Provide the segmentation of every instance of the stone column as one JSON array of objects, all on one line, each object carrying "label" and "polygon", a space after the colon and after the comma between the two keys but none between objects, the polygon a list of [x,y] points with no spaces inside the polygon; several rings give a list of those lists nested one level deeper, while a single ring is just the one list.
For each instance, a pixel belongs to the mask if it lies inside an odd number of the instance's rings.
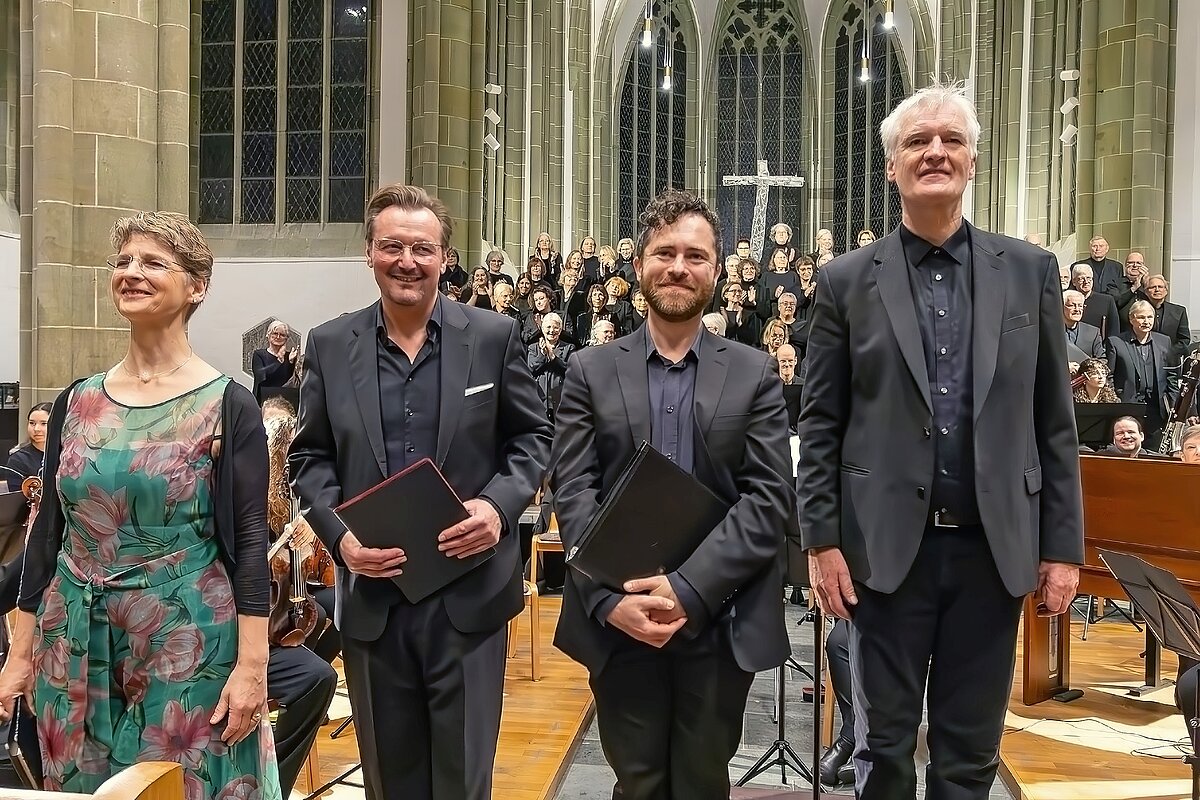
[{"label": "stone column", "polygon": [[1020,162],[1019,151],[1021,116],[1020,88],[1024,87],[1022,65],[1024,14],[1023,3],[998,4],[980,3],[978,8],[976,74],[976,102],[982,127],[976,170],[973,222],[986,230],[1004,232],[1017,230],[1017,176]]},{"label": "stone column", "polygon": [[482,236],[483,149],[483,90],[485,79],[486,0],[413,0],[411,7],[411,70],[410,79],[412,106],[410,180],[445,201],[455,222],[455,246],[459,249],[461,262],[468,269],[479,262]]},{"label": "stone column", "polygon": [[0,232],[15,232],[18,228],[16,195],[18,187],[20,85],[19,9],[16,0],[0,0]]},{"label": "stone column", "polygon": [[1169,227],[1166,222],[1172,150],[1171,119],[1173,111],[1171,31],[1177,18],[1177,0],[1127,0],[1123,2],[1084,0],[1081,5],[1081,71],[1078,148],[1077,248],[1082,258],[1091,236],[1102,232],[1119,258],[1131,248],[1143,252],[1152,271],[1157,271],[1169,263]]},{"label": "stone column", "polygon": [[103,0],[21,0],[22,37],[28,53],[22,72],[22,303],[21,338],[23,399],[48,400],[73,379],[108,369],[126,350],[127,324],[115,311],[109,295],[109,272],[103,260],[111,251],[108,231],[116,218],[138,210],[188,211],[188,77],[190,64],[188,0],[160,0],[150,3]]}]

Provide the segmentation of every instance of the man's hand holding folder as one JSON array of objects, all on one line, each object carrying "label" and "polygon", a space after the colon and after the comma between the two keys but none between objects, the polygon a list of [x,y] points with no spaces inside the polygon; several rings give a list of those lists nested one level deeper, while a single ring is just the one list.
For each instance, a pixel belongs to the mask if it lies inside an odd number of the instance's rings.
[{"label": "man's hand holding folder", "polygon": [[342,559],[350,571],[369,577],[378,578],[389,578],[402,574],[401,566],[407,559],[403,550],[399,548],[376,548],[363,546],[352,531],[347,530],[338,543]]},{"label": "man's hand holding folder", "polygon": [[465,501],[463,505],[470,516],[464,521],[442,531],[439,535],[439,550],[449,557],[464,558],[483,552],[497,545],[500,539],[502,527],[500,518],[494,506],[488,501],[478,498]]},{"label": "man's hand holding folder", "polygon": [[626,593],[607,618],[607,623],[621,630],[633,638],[657,648],[663,647],[687,622],[684,609],[665,575],[627,581],[623,587]]}]

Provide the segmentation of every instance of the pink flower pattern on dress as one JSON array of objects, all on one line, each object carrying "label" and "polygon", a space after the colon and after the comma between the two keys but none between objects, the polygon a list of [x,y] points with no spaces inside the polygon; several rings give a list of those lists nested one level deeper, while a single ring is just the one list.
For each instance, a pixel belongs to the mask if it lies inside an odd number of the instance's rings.
[{"label": "pink flower pattern on dress", "polygon": [[43,631],[54,631],[66,623],[66,609],[64,599],[59,589],[61,582],[61,578],[55,577],[48,586],[44,596],[44,606],[38,621]]},{"label": "pink flower pattern on dress", "polygon": [[256,777],[246,775],[235,779],[225,786],[217,796],[217,800],[260,800],[262,793]]},{"label": "pink flower pattern on dress", "polygon": [[229,578],[222,566],[218,563],[214,562],[201,576],[198,582],[201,593],[202,602],[213,611],[214,622],[220,623],[231,621],[236,618],[236,609]]},{"label": "pink flower pattern on dress", "polygon": [[42,711],[38,716],[38,731],[41,748],[44,774],[48,778],[61,779],[69,765],[75,761],[75,752],[66,723],[57,717],[52,706],[48,703],[43,706]]},{"label": "pink flower pattern on dress", "polygon": [[74,516],[78,525],[82,526],[96,543],[97,554],[100,560],[108,565],[117,561],[118,534],[128,519],[128,506],[126,500],[126,491],[123,486],[110,496],[94,484],[87,487],[88,496],[77,503],[74,509]]},{"label": "pink flower pattern on dress", "polygon": [[167,609],[158,597],[145,592],[127,591],[118,594],[108,605],[110,624],[127,632],[131,651],[139,659],[146,659],[150,654],[152,636],[159,632],[167,616]]},{"label": "pink flower pattern on dress", "polygon": [[176,761],[188,769],[194,770],[198,768],[214,734],[214,728],[209,722],[209,713],[200,706],[186,712],[179,701],[172,699],[167,702],[164,709],[162,725],[148,725],[143,733],[142,738],[145,744],[140,754],[142,760]]},{"label": "pink flower pattern on dress", "polygon": [[66,637],[59,637],[48,646],[42,648],[36,652],[34,662],[35,668],[46,681],[50,685],[59,689],[66,688],[69,675],[70,659],[70,645]]},{"label": "pink flower pattern on dress", "polygon": [[170,630],[165,639],[154,651],[147,662],[147,668],[155,677],[168,682],[186,681],[193,676],[203,657],[205,640],[203,633],[193,624],[187,623]]},{"label": "pink flower pattern on dress", "polygon": [[79,389],[71,405],[70,411],[78,429],[71,431],[88,442],[94,443],[101,438],[101,431],[123,428],[123,421],[112,402],[100,387],[89,387]]}]

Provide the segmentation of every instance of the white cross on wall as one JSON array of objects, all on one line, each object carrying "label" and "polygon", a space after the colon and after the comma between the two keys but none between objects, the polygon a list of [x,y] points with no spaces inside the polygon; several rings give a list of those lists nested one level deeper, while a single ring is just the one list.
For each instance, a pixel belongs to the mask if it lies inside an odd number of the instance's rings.
[{"label": "white cross on wall", "polygon": [[766,213],[770,186],[791,187],[804,187],[805,179],[800,176],[770,176],[766,160],[758,160],[757,165],[757,174],[752,176],[725,176],[722,184],[726,186],[756,186],[755,207],[750,238],[752,256],[761,263],[766,230]]}]

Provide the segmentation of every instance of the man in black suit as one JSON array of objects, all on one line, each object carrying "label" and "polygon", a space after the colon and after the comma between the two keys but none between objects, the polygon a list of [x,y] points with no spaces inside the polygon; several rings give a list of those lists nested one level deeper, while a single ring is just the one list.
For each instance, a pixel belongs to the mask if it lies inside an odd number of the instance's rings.
[{"label": "man in black suit", "polygon": [[926,773],[927,798],[987,798],[993,779],[1011,684],[1016,632],[1023,596],[1035,591],[1047,614],[1063,614],[1073,599],[1083,554],[1081,496],[1073,406],[1067,377],[1060,283],[1054,256],[1024,242],[978,230],[962,219],[962,194],[974,171],[979,126],[974,108],[960,90],[934,85],[903,101],[881,126],[888,178],[898,185],[903,224],[886,238],[842,256],[819,276],[799,431],[803,445],[798,473],[801,535],[810,556],[811,581],[823,609],[851,622],[857,792],[863,800],[915,798],[914,751],[927,687],[930,763]]},{"label": "man in black suit", "polygon": [[1063,314],[1067,343],[1067,353],[1068,361],[1077,365],[1089,358],[1105,358],[1104,341],[1098,329],[1081,321],[1085,302],[1082,294],[1074,290],[1068,290],[1063,293]]},{"label": "man in black suit", "polygon": [[558,413],[553,456],[552,484],[564,547],[570,552],[643,439],[712,489],[731,509],[682,566],[670,574],[629,581],[617,592],[569,569],[554,644],[589,669],[603,750],[618,779],[613,795],[624,800],[728,800],[730,788],[727,766],[739,743],[746,698],[755,672],[781,665],[789,651],[783,616],[780,546],[795,522],[786,412],[774,361],[762,352],[715,336],[701,327],[701,317],[712,294],[719,265],[720,224],[706,204],[688,193],[668,189],[646,208],[634,264],[649,307],[647,324],[612,344],[578,351],[569,363]]},{"label": "man in black suit", "polygon": [[[379,189],[366,207],[366,260],[380,289],[381,301],[316,327],[309,334],[298,426],[289,462],[307,518],[338,563],[337,625],[344,638],[343,655],[369,799],[483,799],[491,797],[491,778],[501,713],[506,623],[524,607],[517,523],[543,478],[551,433],[514,319],[445,300],[436,290],[453,226],[445,206],[420,188],[396,184]],[[462,558],[495,547],[494,555],[466,575],[418,604],[409,602],[390,579],[405,569],[423,569],[397,548],[369,548],[339,522],[331,509],[424,458],[433,460],[466,506],[470,519],[438,534],[445,558]],[[404,509],[397,509],[396,525],[404,524]]]},{"label": "man in black suit", "polygon": [[1104,338],[1115,335],[1119,330],[1119,317],[1116,304],[1111,294],[1095,291],[1095,280],[1092,267],[1086,263],[1075,265],[1072,270],[1072,287],[1081,293],[1085,300],[1082,321],[1099,329]]},{"label": "man in black suit", "polygon": [[[1071,265],[1072,269],[1080,265],[1086,265],[1093,271],[1095,290],[1102,293],[1109,293],[1120,284],[1124,271],[1122,264],[1107,257],[1110,249],[1108,242],[1103,235],[1095,235],[1089,241],[1090,257],[1077,261]],[[1109,335],[1115,335],[1114,331]]]},{"label": "man in black suit", "polygon": [[1180,357],[1186,353],[1191,343],[1191,334],[1186,307],[1168,301],[1169,283],[1162,274],[1150,275],[1145,281],[1144,288],[1146,298],[1153,308],[1155,313],[1154,331],[1168,337],[1172,342],[1174,354]]},{"label": "man in black suit", "polygon": [[1114,390],[1124,403],[1147,403],[1145,436],[1153,445],[1157,445],[1159,435],[1176,397],[1175,379],[1169,369],[1178,365],[1178,360],[1169,337],[1154,331],[1155,311],[1149,300],[1137,300],[1130,308],[1129,315],[1132,331],[1108,338],[1108,362]]}]

